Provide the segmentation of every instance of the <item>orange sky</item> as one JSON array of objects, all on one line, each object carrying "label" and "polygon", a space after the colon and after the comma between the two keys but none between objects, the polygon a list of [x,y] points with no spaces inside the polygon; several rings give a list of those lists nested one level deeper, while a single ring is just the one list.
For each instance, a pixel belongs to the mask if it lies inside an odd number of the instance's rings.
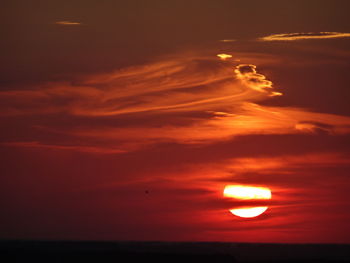
[{"label": "orange sky", "polygon": [[[0,181],[1,200],[0,239],[134,240],[265,242],[298,242],[349,243],[350,200],[348,196],[350,164],[349,157],[350,119],[348,76],[350,56],[349,44],[348,1],[342,1],[259,1],[185,1],[133,1],[126,3],[119,1],[71,1],[69,6],[62,1],[39,2],[29,6],[27,1],[14,0],[4,6],[1,27],[6,39],[0,43],[3,59],[0,63],[1,174]],[[243,219],[232,215],[228,210],[248,203],[223,197],[224,186],[234,184],[267,187],[273,192],[266,212],[257,218]],[[248,204],[260,206],[262,201],[258,200]]]}]

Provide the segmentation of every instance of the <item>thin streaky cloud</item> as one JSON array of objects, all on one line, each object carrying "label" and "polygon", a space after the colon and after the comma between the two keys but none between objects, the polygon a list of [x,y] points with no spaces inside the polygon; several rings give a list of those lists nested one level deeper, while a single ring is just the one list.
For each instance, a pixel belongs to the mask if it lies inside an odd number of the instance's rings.
[{"label": "thin streaky cloud", "polygon": [[229,43],[230,42],[234,42],[237,40],[233,39],[222,39],[224,40],[219,40],[220,42],[224,42]]},{"label": "thin streaky cloud", "polygon": [[[94,74],[84,77],[78,82],[52,82],[36,86],[31,89],[20,89],[0,92],[0,117],[45,116],[65,115],[74,118],[91,118],[103,124],[106,117],[118,119],[130,114],[137,125],[112,125],[93,126],[86,124],[68,128],[50,123],[43,125],[47,130],[52,130],[65,136],[69,142],[54,144],[41,139],[36,142],[32,140],[25,142],[21,139],[7,145],[18,147],[56,149],[95,153],[118,153],[134,151],[148,145],[167,142],[185,144],[206,144],[232,139],[238,136],[264,134],[313,134],[323,133],[338,135],[350,133],[350,118],[346,116],[313,112],[305,109],[283,106],[269,107],[258,103],[276,96],[283,96],[281,92],[275,91],[273,83],[267,76],[263,75],[255,64],[222,63],[217,57],[180,55],[139,66],[135,66],[102,74]],[[138,120],[150,114],[157,116],[161,119],[155,126]],[[182,122],[174,121],[172,117],[175,112],[181,114]],[[102,139],[106,142],[103,146],[96,147],[96,142]],[[84,145],[76,141],[77,137],[84,138]],[[201,117],[195,116],[194,112],[206,112]]]},{"label": "thin streaky cloud", "polygon": [[[315,123],[325,123],[324,126],[331,127],[330,134],[339,135],[349,133],[350,118],[344,116],[340,116],[329,114],[308,112],[302,109],[282,107],[272,107],[262,106],[252,103],[244,103],[226,113],[220,111],[217,116],[214,111],[212,118],[195,120],[192,124],[188,124],[183,126],[170,124],[159,127],[122,127],[116,128],[112,127],[75,129],[66,133],[75,136],[89,138],[104,138],[113,141],[120,140],[126,142],[132,142],[144,145],[148,143],[173,142],[184,144],[207,144],[231,139],[236,136],[260,134],[303,134],[317,133],[319,129],[315,125],[305,128],[299,125],[305,119],[314,120]],[[138,134],[143,134],[142,139]]]},{"label": "thin streaky cloud", "polygon": [[221,60],[225,60],[233,57],[231,56],[233,55],[223,53],[219,54],[217,54],[217,58],[218,56]]},{"label": "thin streaky cloud", "polygon": [[[162,111],[170,111],[213,110],[217,111],[217,107],[237,105],[242,102],[250,102],[262,100],[272,95],[271,82],[264,76],[258,73],[254,65],[254,72],[249,73],[243,72],[236,73],[233,67],[225,65],[213,58],[208,59],[180,58],[148,64],[147,66],[135,67],[98,76],[90,76],[87,80],[83,80],[79,83],[52,83],[29,90],[16,90],[0,92],[0,101],[4,102],[1,107],[2,111],[1,116],[6,116],[51,113],[68,112],[73,115],[88,116],[114,116],[123,114]],[[268,85],[269,89],[265,89]]]},{"label": "thin streaky cloud", "polygon": [[307,33],[290,33],[274,34],[263,37],[258,39],[258,40],[263,41],[293,41],[298,40],[317,39],[324,39],[337,38],[341,38],[350,37],[350,33],[334,32],[319,32],[317,33],[313,32],[309,32]]},{"label": "thin streaky cloud", "polygon": [[113,148],[109,148],[93,146],[70,145],[62,145],[48,144],[44,144],[36,141],[33,141],[29,142],[8,142],[2,143],[3,145],[8,146],[18,147],[33,148],[49,149],[54,150],[67,150],[81,152],[97,154],[112,154],[123,153],[126,151],[122,150]]},{"label": "thin streaky cloud", "polygon": [[69,21],[56,21],[55,24],[57,25],[70,26],[74,26],[81,25],[83,24],[79,22]]}]

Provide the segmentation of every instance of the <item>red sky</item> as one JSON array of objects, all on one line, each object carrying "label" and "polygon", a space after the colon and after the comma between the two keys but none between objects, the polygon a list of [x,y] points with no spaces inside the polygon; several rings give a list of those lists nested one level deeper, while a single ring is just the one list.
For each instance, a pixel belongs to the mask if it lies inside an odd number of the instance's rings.
[{"label": "red sky", "polygon": [[[131,240],[269,242],[295,242],[350,243],[349,159],[350,119],[348,73],[350,66],[348,1],[130,1],[14,1],[3,4],[0,29],[4,38],[1,42],[0,83],[1,154],[0,175],[0,239]],[[224,187],[230,184],[251,185],[268,187],[273,195],[268,210],[262,215],[253,219],[242,219],[230,214],[229,209],[242,204],[222,196]],[[231,54],[231,58],[221,59],[216,54]]]}]

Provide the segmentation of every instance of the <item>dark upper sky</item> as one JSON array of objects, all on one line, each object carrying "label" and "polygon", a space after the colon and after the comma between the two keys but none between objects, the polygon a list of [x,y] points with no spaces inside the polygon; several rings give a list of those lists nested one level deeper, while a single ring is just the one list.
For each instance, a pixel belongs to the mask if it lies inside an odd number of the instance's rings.
[{"label": "dark upper sky", "polygon": [[[257,37],[275,33],[337,31],[342,32],[350,32],[348,17],[349,1],[302,0],[288,1],[212,1],[208,0],[160,1],[94,1],[88,0],[74,1],[22,1],[14,0],[2,2],[1,15],[1,55],[2,59],[1,78],[2,82],[15,81],[21,78],[25,80],[50,79],[57,75],[75,72],[98,71],[143,62],[156,56],[190,45],[194,47],[221,39]],[[83,26],[62,27],[54,25],[55,21],[80,21]]]},{"label": "dark upper sky", "polygon": [[[54,239],[151,240],[269,242],[322,242],[349,243],[349,149],[350,117],[348,81],[350,50],[349,1],[51,1],[13,1],[2,3],[0,22],[2,40],[0,44],[0,94],[1,148],[0,207],[3,215],[0,219],[0,238]],[[243,204],[221,197],[224,187],[231,184],[263,186],[271,189],[273,197],[266,212],[257,218],[248,220],[235,217],[228,210]],[[231,54],[228,59],[220,59],[216,54]]]}]

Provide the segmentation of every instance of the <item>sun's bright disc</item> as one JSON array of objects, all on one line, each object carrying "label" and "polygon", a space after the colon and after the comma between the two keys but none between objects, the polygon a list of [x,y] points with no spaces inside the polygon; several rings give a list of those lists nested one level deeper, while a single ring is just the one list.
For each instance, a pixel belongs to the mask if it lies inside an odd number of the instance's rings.
[{"label": "sun's bright disc", "polygon": [[231,209],[230,212],[235,215],[244,218],[250,218],[255,217],[260,215],[266,211],[268,207],[267,206],[265,207],[257,207],[247,208]]},{"label": "sun's bright disc", "polygon": [[256,199],[271,199],[271,193],[270,189],[263,187],[241,186],[243,185],[229,185],[225,187],[224,192],[224,196],[226,197],[230,197],[239,199],[243,200]]},{"label": "sun's bright disc", "polygon": [[[263,187],[244,186],[240,185],[227,185],[224,190],[223,195],[226,197],[242,200],[267,200],[271,199],[271,192],[269,188]],[[242,207],[230,209],[230,212],[235,215],[244,218],[252,218],[260,215],[265,212],[268,208],[268,206],[260,206],[258,207]]]}]

